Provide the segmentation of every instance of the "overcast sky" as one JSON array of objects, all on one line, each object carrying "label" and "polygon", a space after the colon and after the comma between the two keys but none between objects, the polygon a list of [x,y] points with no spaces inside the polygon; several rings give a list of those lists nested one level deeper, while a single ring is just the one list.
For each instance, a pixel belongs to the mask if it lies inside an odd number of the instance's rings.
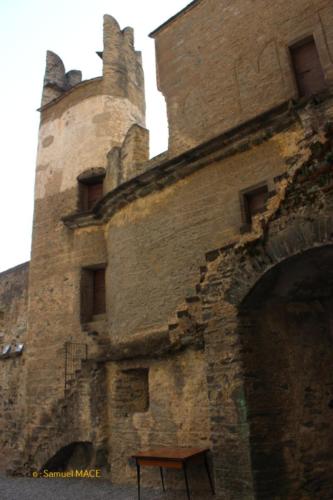
[{"label": "overcast sky", "polygon": [[39,115],[36,111],[40,104],[47,48],[55,52],[63,59],[67,71],[71,69],[81,69],[84,80],[101,75],[102,65],[95,51],[102,50],[103,13],[111,14],[117,19],[121,27],[132,26],[135,31],[135,48],[142,51],[146,87],[147,123],[151,136],[151,157],[167,149],[167,127],[164,100],[156,88],[154,41],[147,37],[149,33],[188,4],[190,0],[87,0],[0,0],[0,31],[1,71],[0,88],[1,110],[1,185],[0,205],[1,223],[0,272],[30,259],[31,232],[33,209],[33,196]]}]

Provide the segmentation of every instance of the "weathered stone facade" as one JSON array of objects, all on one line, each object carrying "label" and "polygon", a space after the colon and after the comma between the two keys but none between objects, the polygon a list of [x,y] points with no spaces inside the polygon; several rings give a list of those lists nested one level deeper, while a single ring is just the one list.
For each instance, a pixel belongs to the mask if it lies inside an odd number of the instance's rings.
[{"label": "weathered stone facade", "polygon": [[13,454],[21,440],[21,434],[24,423],[24,396],[25,386],[24,369],[26,361],[22,353],[16,352],[19,345],[23,343],[23,349],[26,345],[28,296],[28,283],[29,263],[25,263],[0,274],[0,339],[1,353],[5,348],[10,349],[7,356],[2,356],[0,366],[0,390],[1,394],[0,403],[0,441],[2,451],[0,461],[1,469],[8,467]]},{"label": "weathered stone facade", "polygon": [[[107,15],[104,27],[103,77],[81,83],[79,72],[66,73],[60,58],[48,52],[37,165],[32,254],[26,286],[27,267],[1,275],[0,305],[4,312],[2,320],[11,342],[18,330],[27,347],[21,357],[0,359],[4,381],[16,395],[13,404],[4,398],[2,417],[4,433],[0,438],[8,450],[7,470],[24,473],[46,466],[53,469],[94,464],[116,483],[135,481],[135,468],[129,456],[138,449],[166,446],[210,447],[217,497],[225,499],[329,499],[333,490],[332,355],[333,121],[333,6],[327,1],[238,2],[198,0],[156,31],[159,84],[167,99],[171,143],[168,151],[149,161],[148,133],[144,126],[143,80],[139,54],[134,50],[132,30],[121,28]],[[325,77],[325,92],[299,100],[287,47],[313,34]],[[105,313],[84,310],[94,293],[89,284],[96,271],[105,269]],[[249,218],[247,196],[264,186],[267,191],[265,205]],[[207,481],[200,468],[192,469],[191,485],[201,499],[209,497]],[[102,182],[100,199],[89,208],[81,206],[82,188]],[[182,488],[181,478],[173,470],[165,477],[170,488]],[[160,479],[153,469],[144,472],[143,482],[156,485]],[[17,432],[9,428],[13,414],[17,422]],[[16,307],[20,314],[6,313]]]},{"label": "weathered stone facade", "polygon": [[326,77],[332,80],[333,47],[332,42],[332,6],[330,0],[295,0],[286,4],[286,0],[277,0],[273,2],[266,0],[200,0],[194,2],[174,20],[157,29],[153,34],[156,40],[158,85],[166,98],[170,135],[169,148],[173,154],[183,152],[214,136],[290,99],[297,98],[297,88],[291,65],[289,47],[310,35],[314,36]]}]

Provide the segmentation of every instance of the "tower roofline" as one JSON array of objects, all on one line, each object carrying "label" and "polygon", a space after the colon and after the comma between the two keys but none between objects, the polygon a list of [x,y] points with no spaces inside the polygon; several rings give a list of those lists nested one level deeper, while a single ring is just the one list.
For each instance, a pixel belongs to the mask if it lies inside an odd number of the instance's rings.
[{"label": "tower roofline", "polygon": [[181,10],[162,24],[149,34],[149,37],[153,38],[170,24],[175,21],[179,17],[185,14],[190,10],[195,7],[200,3],[203,1],[201,0],[194,0],[186,6]]}]

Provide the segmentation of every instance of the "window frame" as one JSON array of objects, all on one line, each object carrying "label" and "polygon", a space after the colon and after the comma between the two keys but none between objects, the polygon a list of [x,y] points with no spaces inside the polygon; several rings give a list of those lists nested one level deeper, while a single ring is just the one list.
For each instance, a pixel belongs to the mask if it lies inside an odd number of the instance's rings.
[{"label": "window frame", "polygon": [[[242,232],[245,232],[251,229],[252,225],[252,218],[259,213],[264,212],[266,203],[270,196],[268,181],[262,181],[243,190],[241,190],[239,194],[241,211],[241,218],[243,224],[241,228]],[[266,195],[265,204],[262,209],[253,214],[250,213],[248,198],[255,195],[260,193],[264,191]]]},{"label": "window frame", "polygon": [[[82,267],[80,273],[80,318],[81,324],[89,323],[100,319],[104,319],[107,313],[106,300],[106,270],[107,266],[105,263]],[[95,300],[96,296],[95,283],[95,278],[96,272],[100,271],[104,269],[104,304],[103,311],[96,312],[96,305]]]},{"label": "window frame", "polygon": [[304,46],[310,42],[313,42],[315,48],[317,53],[319,62],[322,70],[325,83],[325,87],[320,91],[312,93],[311,95],[315,95],[318,93],[324,92],[327,87],[326,77],[323,64],[322,64],[320,51],[319,50],[319,45],[317,41],[314,33],[309,33],[302,36],[295,39],[295,40],[288,44],[287,51],[288,49],[289,64],[292,75],[295,91],[295,97],[299,99],[308,99],[311,97],[306,95],[301,92],[299,81],[295,65],[295,59],[294,61],[293,51]]},{"label": "window frame", "polygon": [[[104,180],[106,173],[105,168],[93,168],[87,170],[83,172],[77,177],[78,185],[78,199],[77,203],[79,212],[88,212],[92,211],[94,207],[98,202],[104,195]],[[100,184],[101,188],[101,196],[95,200],[93,204],[89,205],[89,186],[95,186]]]}]

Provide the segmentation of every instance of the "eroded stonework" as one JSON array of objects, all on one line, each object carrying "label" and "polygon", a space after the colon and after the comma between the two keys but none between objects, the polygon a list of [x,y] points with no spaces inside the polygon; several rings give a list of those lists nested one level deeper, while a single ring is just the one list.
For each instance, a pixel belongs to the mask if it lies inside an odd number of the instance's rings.
[{"label": "eroded stonework", "polygon": [[[217,499],[330,499],[332,490],[333,386],[332,371],[333,143],[332,30],[328,21],[333,14],[331,2],[293,2],[282,0],[267,8],[266,2],[225,2],[198,0],[155,32],[160,86],[166,95],[170,122],[170,150],[149,160],[148,132],[144,127],[144,103],[142,70],[130,27],[124,30],[108,15],[104,24],[103,77],[81,83],[77,74],[67,74],[57,58],[48,55],[37,167],[32,253],[27,284],[27,267],[1,274],[0,311],[8,342],[24,341],[26,348],[21,356],[0,358],[4,384],[15,397],[3,396],[1,443],[8,452],[6,463],[0,465],[11,472],[29,474],[35,469],[68,470],[74,467],[98,466],[115,483],[135,482],[134,451],[157,447],[209,447]],[[313,32],[325,79],[324,92],[299,97],[287,47],[308,38]],[[210,490],[204,470],[198,465],[189,470],[191,487],[198,498],[207,499]],[[233,52],[228,75],[220,86],[220,48]],[[167,471],[167,487],[181,491],[184,479],[175,471]],[[159,483],[158,470],[146,469],[142,481],[156,487]],[[275,27],[272,41],[260,30],[263,22]],[[204,80],[194,78],[195,67],[205,74]],[[249,37],[258,41],[243,49]],[[83,191],[89,203],[81,205]],[[232,84],[236,76],[241,87]],[[9,422],[15,417],[15,431]]]}]

